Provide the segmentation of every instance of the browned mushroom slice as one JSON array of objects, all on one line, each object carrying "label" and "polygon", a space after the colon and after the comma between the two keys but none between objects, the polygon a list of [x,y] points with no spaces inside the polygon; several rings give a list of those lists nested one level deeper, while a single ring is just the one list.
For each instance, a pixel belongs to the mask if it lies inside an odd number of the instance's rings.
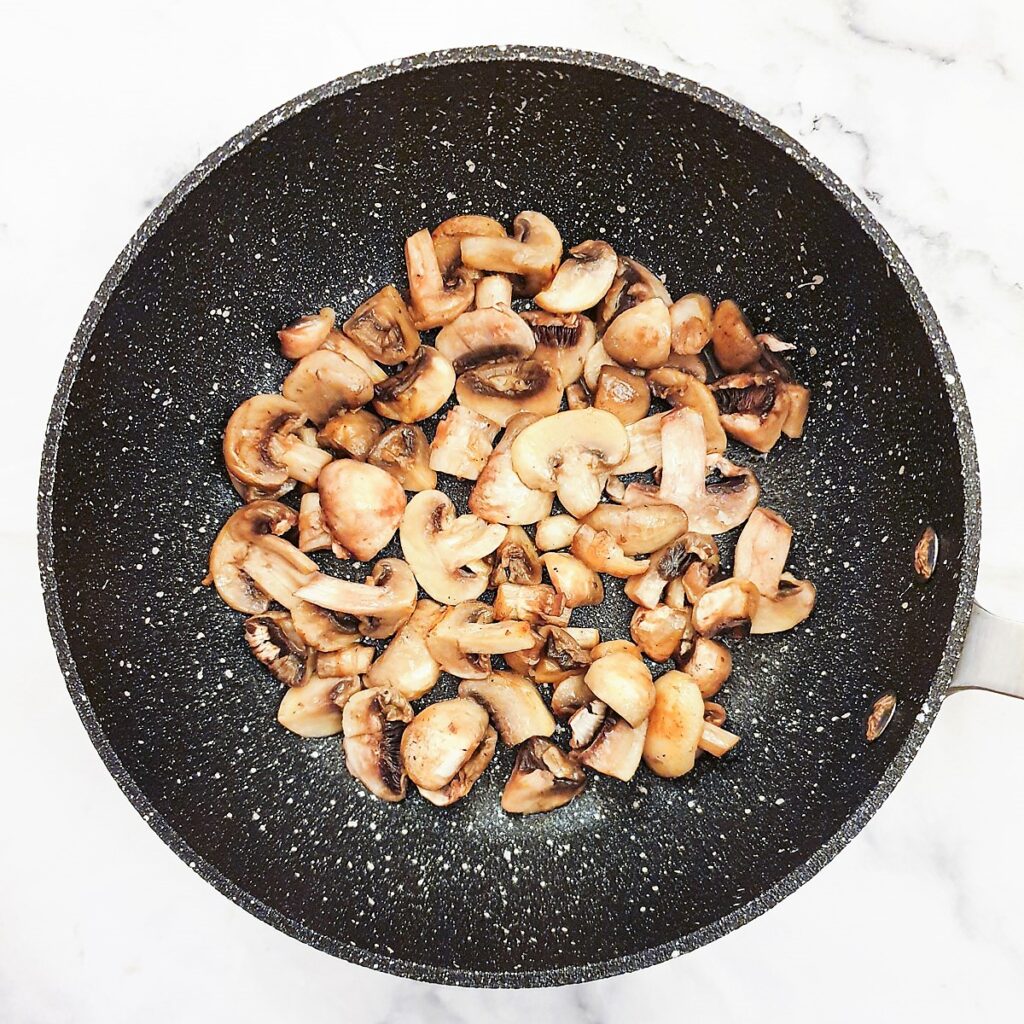
[{"label": "browned mushroom slice", "polygon": [[502,795],[501,808],[508,813],[529,814],[546,812],[566,805],[583,791],[586,785],[586,776],[582,768],[551,741],[543,737],[532,737],[518,748],[513,769]]},{"label": "browned mushroom slice", "polygon": [[639,765],[643,753],[648,724],[646,720],[638,727],[632,727],[624,719],[609,711],[605,716],[592,741],[575,755],[578,761],[595,771],[627,782],[631,780]]},{"label": "browned mushroom slice", "polygon": [[679,648],[680,643],[691,629],[690,613],[672,608],[665,604],[660,604],[651,609],[638,607],[633,614],[630,625],[630,635],[646,656],[657,662],[667,661]]},{"label": "browned mushroom slice", "polygon": [[734,559],[734,577],[751,581],[763,596],[772,597],[778,592],[780,580],[788,558],[793,532],[792,527],[781,515],[766,507],[758,507],[752,512],[737,541]]},{"label": "browned mushroom slice", "polygon": [[596,572],[573,555],[556,552],[548,552],[543,555],[541,560],[556,591],[564,597],[566,606],[570,608],[601,604],[604,599],[604,588],[600,577]]},{"label": "browned mushroom slice", "polygon": [[704,359],[701,355],[682,355],[672,352],[666,362],[666,367],[674,368],[693,376],[701,382],[706,384],[708,377],[708,366]]},{"label": "browned mushroom slice", "polygon": [[415,424],[400,423],[388,428],[381,436],[367,455],[366,461],[390,474],[405,491],[418,491],[434,489],[437,482],[436,472],[430,467],[430,447],[422,428]]},{"label": "browned mushroom slice", "polygon": [[609,533],[595,530],[586,524],[581,524],[573,538],[571,546],[572,554],[596,572],[603,572],[616,577],[625,579],[645,572],[649,566],[649,559],[636,559],[626,556],[622,548]]},{"label": "browned mushroom slice", "polygon": [[810,392],[805,386],[794,382],[788,382],[783,385],[788,408],[787,416],[782,428],[783,433],[788,437],[793,439],[802,437],[809,408]]},{"label": "browned mushroom slice", "polygon": [[710,536],[693,532],[688,532],[651,555],[649,568],[643,575],[631,578],[626,584],[626,595],[635,603],[647,608],[654,608],[662,599],[666,586],[676,579],[683,580],[686,593],[694,603],[707,587],[719,570],[719,555],[717,545]]},{"label": "browned mushroom slice", "polygon": [[597,330],[602,334],[617,315],[641,303],[656,297],[668,307],[672,300],[663,283],[647,267],[628,257],[620,257],[616,275],[610,288],[602,300],[597,312]]},{"label": "browned mushroom slice", "polygon": [[[332,538],[324,520],[318,492],[312,491],[303,495],[300,501],[298,524],[299,550],[305,553],[331,549],[333,545]],[[348,553],[343,551],[338,557],[343,558],[347,557]]]},{"label": "browned mushroom slice", "polygon": [[618,267],[618,259],[612,247],[606,242],[599,240],[592,240],[583,242],[569,250],[569,256],[559,268],[550,284],[535,296],[536,304],[551,313],[573,313],[592,308],[603,298],[613,283]]},{"label": "browned mushroom slice", "polygon": [[608,355],[622,366],[648,369],[664,365],[669,355],[671,347],[671,325],[668,307],[660,298],[651,298],[620,313],[608,327],[602,338],[602,343]]},{"label": "browned mushroom slice", "polygon": [[442,326],[452,321],[472,304],[474,296],[474,285],[469,276],[456,270],[448,279],[443,278],[431,234],[424,228],[405,240],[405,255],[411,301],[411,311],[415,328],[419,331]]},{"label": "browned mushroom slice", "polygon": [[483,739],[470,757],[459,770],[450,782],[439,790],[428,790],[418,786],[420,794],[432,804],[442,807],[450,806],[466,795],[481,776],[493,758],[497,742],[497,732],[489,727],[486,731]]},{"label": "browned mushroom slice", "polygon": [[347,648],[360,643],[359,622],[355,617],[336,613],[305,601],[300,601],[291,608],[292,620],[297,633],[307,645],[321,652],[331,652]]},{"label": "browned mushroom slice", "polygon": [[244,625],[245,639],[256,659],[267,668],[276,679],[288,686],[301,686],[313,672],[314,654],[306,645],[296,630],[288,613],[281,611],[259,613],[246,619]]},{"label": "browned mushroom slice", "polygon": [[402,762],[409,777],[417,787],[431,791],[440,790],[448,784],[476,751],[490,727],[487,711],[474,701],[464,698],[454,698],[432,704],[420,711],[406,728],[401,741]]},{"label": "browned mushroom slice", "polygon": [[260,536],[250,545],[241,562],[241,568],[261,591],[286,608],[292,609],[299,601],[298,591],[308,579],[310,574],[316,571],[316,564],[291,543],[280,536]]},{"label": "browned mushroom slice", "polygon": [[[523,359],[532,356],[536,346],[533,333],[524,321],[505,303],[466,311],[439,332],[435,342],[436,347],[453,365],[457,374],[477,365],[493,361]],[[479,287],[493,278],[484,278]]]},{"label": "browned mushroom slice", "polygon": [[733,373],[744,369],[755,361],[759,356],[761,349],[741,309],[732,299],[723,300],[716,308],[711,323],[711,341],[716,361],[726,373]]},{"label": "browned mushroom slice", "polygon": [[320,502],[325,522],[334,541],[350,552],[359,561],[368,561],[381,551],[393,537],[406,507],[406,497],[403,488],[391,475],[376,466],[354,460],[335,460],[321,471],[319,482]]},{"label": "browned mushroom slice", "polygon": [[619,474],[643,472],[662,465],[662,445],[661,430],[665,413],[660,413],[644,418],[633,424],[628,425],[625,429],[629,443],[629,451],[626,458],[615,470]]},{"label": "browned mushroom slice", "polygon": [[621,638],[600,642],[590,651],[592,659],[596,660],[611,654],[625,653],[637,658],[642,658],[642,653],[635,643]]},{"label": "browned mushroom slice", "polygon": [[520,526],[510,526],[505,538],[496,550],[494,564],[490,572],[489,583],[493,588],[505,583],[524,585],[540,584],[542,577],[543,565],[536,548],[529,536]]},{"label": "browned mushroom slice", "polygon": [[545,584],[531,585],[519,585],[508,583],[500,585],[497,589],[494,603],[494,614],[501,619],[517,619],[536,624],[567,625],[572,611],[565,606],[564,598],[551,587]]},{"label": "browned mushroom slice", "polygon": [[545,705],[536,686],[521,675],[514,672],[500,671],[481,679],[466,679],[459,686],[459,696],[474,700],[486,709],[503,742],[514,747],[532,736],[551,736],[555,729],[555,720]]},{"label": "browned mushroom slice", "polygon": [[585,683],[585,673],[581,672],[573,675],[569,675],[554,686],[551,699],[551,710],[555,717],[561,719],[567,719],[594,699],[592,693]]},{"label": "browned mushroom slice", "polygon": [[666,366],[648,372],[647,379],[653,395],[669,402],[675,408],[691,408],[700,413],[704,424],[707,453],[724,453],[727,445],[726,434],[719,419],[719,409],[715,396],[707,385],[692,375],[680,369]]},{"label": "browned mushroom slice", "polygon": [[439,268],[445,280],[452,280],[458,274],[475,281],[482,277],[482,272],[465,267],[462,262],[461,243],[463,238],[477,236],[502,238],[508,235],[503,225],[495,219],[483,215],[466,214],[455,216],[444,221],[431,232]]},{"label": "browned mushroom slice", "polygon": [[689,293],[672,303],[669,308],[671,324],[671,345],[673,352],[682,355],[694,355],[700,353],[710,340],[711,334],[712,306],[707,296],[697,293]]},{"label": "browned mushroom slice", "polygon": [[412,317],[403,299],[394,285],[388,284],[360,305],[345,323],[343,329],[345,334],[357,342],[374,361],[388,365],[393,365],[407,361],[420,345],[420,336],[413,323]]},{"label": "browned mushroom slice", "polygon": [[613,653],[594,660],[585,676],[585,682],[598,699],[602,701],[634,727],[641,725],[648,715],[654,702],[654,688],[650,672],[642,660],[626,653]]},{"label": "browned mushroom slice", "polygon": [[562,240],[554,224],[544,214],[525,210],[514,219],[513,238],[502,238],[477,236],[464,238],[461,247],[463,264],[474,269],[517,275],[520,293],[532,296],[545,288],[555,276],[562,253]]},{"label": "browned mushroom slice", "polygon": [[404,731],[413,718],[412,708],[401,695],[387,687],[374,687],[357,693],[348,700],[342,713],[344,734],[343,746],[347,770],[374,795],[387,802],[396,802],[405,798],[407,787],[407,777],[402,763],[401,750]]},{"label": "browned mushroom slice", "polygon": [[619,366],[603,366],[599,374],[597,384],[592,396],[591,407],[611,412],[625,425],[635,423],[646,416],[650,407],[651,392],[645,379]]},{"label": "browned mushroom slice", "polygon": [[306,738],[319,738],[334,735],[342,731],[342,710],[334,700],[340,689],[348,689],[362,685],[358,679],[351,683],[331,677],[323,677],[314,672],[303,685],[290,687],[286,690],[278,709],[277,720],[280,725],[297,735]]},{"label": "browned mushroom slice", "polygon": [[303,316],[292,322],[278,332],[282,356],[292,360],[298,360],[319,348],[326,340],[334,326],[335,318],[335,310],[325,306],[317,314]]},{"label": "browned mushroom slice", "polygon": [[643,746],[643,759],[652,772],[664,778],[675,778],[685,774],[693,768],[704,727],[704,703],[698,685],[682,672],[669,671],[656,680],[654,705],[647,724],[647,732]]},{"label": "browned mushroom slice", "polygon": [[448,399],[455,385],[455,373],[450,363],[433,346],[421,346],[400,372],[375,385],[374,408],[378,414],[405,423],[411,423],[428,418],[438,411]]},{"label": "browned mushroom slice", "polygon": [[627,506],[607,504],[598,505],[584,520],[592,528],[610,535],[626,555],[646,554],[663,547],[687,532],[688,521],[685,512],[675,505],[663,504]]},{"label": "browned mushroom slice", "polygon": [[426,642],[427,636],[443,615],[446,608],[428,599],[421,599],[417,603],[412,615],[398,631],[387,647],[374,662],[367,674],[366,681],[369,686],[387,686],[399,693],[408,700],[415,700],[430,692],[436,684],[442,667],[432,656]]},{"label": "browned mushroom slice", "polygon": [[368,410],[359,409],[345,411],[332,416],[316,435],[318,443],[340,455],[361,461],[365,461],[368,454],[384,430],[384,425],[378,417]]},{"label": "browned mushroom slice", "polygon": [[587,671],[593,660],[590,654],[578,641],[569,629],[557,626],[548,625],[539,627],[537,631],[544,641],[541,654],[528,673],[536,683],[556,684],[571,676]]},{"label": "browned mushroom slice", "polygon": [[514,416],[528,411],[542,417],[555,413],[561,404],[563,389],[558,373],[534,358],[494,361],[474,367],[461,374],[454,386],[459,403],[503,426]]},{"label": "browned mushroom slice", "polygon": [[286,484],[292,476],[292,469],[308,478],[311,470],[310,456],[314,457],[313,481],[326,460],[330,461],[330,455],[311,448],[295,435],[305,421],[305,415],[299,406],[278,395],[256,395],[242,403],[232,414],[225,429],[223,452],[226,467],[233,480],[265,492],[274,492]]},{"label": "browned mushroom slice", "polygon": [[705,700],[715,695],[726,681],[731,673],[732,663],[731,653],[723,644],[705,637],[696,637],[687,658],[677,660],[677,666],[696,682]]},{"label": "browned mushroom slice", "polygon": [[783,573],[776,594],[770,598],[762,597],[753,618],[750,631],[753,634],[765,634],[785,631],[794,627],[807,618],[813,610],[816,599],[816,589],[809,580],[799,580],[789,573]]},{"label": "browned mushroom slice", "polygon": [[438,425],[430,447],[429,467],[436,472],[443,472],[461,479],[477,480],[492,451],[492,443],[499,429],[498,424],[464,406],[459,405],[450,410]]},{"label": "browned mushroom slice", "polygon": [[426,635],[426,646],[432,658],[441,666],[442,670],[462,679],[485,678],[490,672],[490,654],[485,652],[467,651],[460,642],[465,632],[471,625],[479,623],[493,623],[495,619],[494,609],[479,600],[467,600],[448,608]]},{"label": "browned mushroom slice", "polygon": [[572,713],[568,722],[570,734],[570,746],[573,751],[578,751],[590,745],[598,734],[608,715],[609,710],[606,704],[591,695],[590,699],[585,702]]},{"label": "browned mushroom slice", "polygon": [[373,398],[373,384],[366,372],[354,362],[327,348],[321,348],[298,361],[282,383],[282,395],[299,406],[309,419],[319,425],[323,425],[339,410],[360,408]]},{"label": "browned mushroom slice", "polygon": [[717,757],[722,757],[737,745],[740,740],[739,736],[722,728],[714,722],[705,720],[699,744],[700,750]]},{"label": "browned mushroom slice", "polygon": [[577,382],[570,385],[566,388],[565,395],[566,402],[569,409],[583,409],[591,407],[591,397],[585,386],[581,383]]},{"label": "browned mushroom slice", "polygon": [[318,674],[340,678],[365,675],[372,666],[376,652],[372,646],[357,643],[334,651],[319,653],[317,657],[317,670]]},{"label": "browned mushroom slice", "polygon": [[741,373],[721,378],[709,386],[717,404],[722,425],[728,434],[760,452],[769,451],[779,439],[789,415],[788,395],[778,377],[774,374],[756,373]]},{"label": "browned mushroom slice", "polygon": [[535,533],[535,541],[539,551],[548,551],[568,548],[581,524],[572,516],[565,514],[561,515],[548,516],[538,521]]},{"label": "browned mushroom slice", "polygon": [[585,361],[596,342],[596,331],[591,320],[579,313],[557,315],[540,310],[528,310],[519,314],[532,332],[536,346],[532,358],[558,371],[563,386],[567,388],[577,382],[582,375]]},{"label": "browned mushroom slice", "polygon": [[757,588],[747,580],[728,579],[709,587],[699,599],[693,609],[692,620],[695,630],[703,636],[714,638],[718,636],[740,638],[747,636],[751,629],[751,623],[757,611],[760,598]]},{"label": "browned mushroom slice", "polygon": [[332,330],[324,344],[323,348],[334,352],[355,364],[366,373],[370,380],[375,385],[388,378],[387,372],[377,363],[372,360],[363,349],[339,330]]}]

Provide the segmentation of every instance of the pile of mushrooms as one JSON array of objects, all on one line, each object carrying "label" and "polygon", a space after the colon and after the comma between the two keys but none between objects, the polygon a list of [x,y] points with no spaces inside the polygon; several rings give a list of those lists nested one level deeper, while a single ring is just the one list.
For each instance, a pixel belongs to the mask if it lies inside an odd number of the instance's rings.
[{"label": "pile of mushrooms", "polygon": [[[490,216],[460,215],[406,239],[407,288],[385,285],[338,324],[331,308],[301,318],[278,332],[282,354],[294,363],[279,392],[246,399],[228,420],[223,445],[226,472],[244,503],[225,523],[212,546],[208,579],[226,604],[245,615],[244,635],[255,657],[286,688],[277,719],[303,738],[342,734],[346,769],[379,799],[400,802],[412,784],[430,803],[446,807],[465,797],[490,764],[499,741],[517,749],[502,799],[504,811],[525,815],[564,806],[584,790],[590,771],[628,782],[642,764],[664,779],[685,775],[703,752],[720,758],[739,742],[715,697],[732,672],[727,640],[793,629],[814,610],[815,586],[785,571],[793,530],[781,515],[763,506],[755,473],[725,457],[729,438],[761,453],[802,434],[810,396],[784,361],[791,344],[753,331],[736,302],[693,293],[673,300],[656,274],[602,240],[585,241],[563,253],[563,239],[548,217],[528,210],[515,217],[511,232]],[[601,604],[612,579],[636,605],[628,640],[571,624],[574,608]],[[716,536],[740,528],[731,575],[723,571]],[[473,482],[467,509],[458,509],[444,489],[449,477]],[[458,681],[445,700],[428,700],[445,675]],[[342,579],[339,560],[373,564]],[[379,557],[397,534],[402,557]],[[445,410],[432,430],[422,424]]]}]

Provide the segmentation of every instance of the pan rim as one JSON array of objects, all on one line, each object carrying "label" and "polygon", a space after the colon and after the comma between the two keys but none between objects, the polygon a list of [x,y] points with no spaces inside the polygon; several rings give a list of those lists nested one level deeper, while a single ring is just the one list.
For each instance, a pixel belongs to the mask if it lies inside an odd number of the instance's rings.
[{"label": "pan rim", "polygon": [[[337,78],[284,103],[246,127],[204,159],[178,183],[144,221],[108,271],[79,326],[61,373],[45,432],[38,493],[38,558],[49,628],[68,691],[92,743],[122,791],[164,843],[207,882],[251,914],[301,942],[344,960],[390,974],[441,984],[493,988],[543,987],[592,981],[645,968],[706,945],[769,910],[823,868],[860,831],[900,780],[928,733],[958,661],[966,634],[977,579],[981,525],[980,480],[974,434],[963,386],[945,335],[918,279],[896,244],[860,199],[837,176],[793,138],[750,109],[716,91],[674,73],[607,54],[565,48],[501,45],[444,49],[387,62]],[[357,88],[415,70],[460,64],[520,60],[582,66],[621,75],[680,93],[723,114],[766,139],[823,184],[873,242],[907,294],[929,340],[945,384],[958,441],[965,497],[962,563],[952,621],[940,664],[929,691],[925,714],[919,715],[880,780],[838,831],[809,858],[753,900],[677,940],[597,962],[539,970],[485,971],[420,963],[369,950],[310,929],[248,893],[193,850],[155,808],[123,766],[91,706],[73,659],[63,621],[53,563],[53,493],[59,448],[70,394],[85,352],[103,312],[138,254],[181,202],[218,167],[266,131],[315,104]]]}]

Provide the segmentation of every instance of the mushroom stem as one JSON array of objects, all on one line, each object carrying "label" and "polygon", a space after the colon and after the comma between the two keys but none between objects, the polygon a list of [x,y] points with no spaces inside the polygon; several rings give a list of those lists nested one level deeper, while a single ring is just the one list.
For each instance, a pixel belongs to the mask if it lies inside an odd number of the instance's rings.
[{"label": "mushroom stem", "polygon": [[242,567],[258,588],[284,607],[291,609],[302,599],[298,593],[311,574],[317,571],[316,564],[289,542],[278,536],[262,536],[250,547],[242,563]]},{"label": "mushroom stem", "polygon": [[504,654],[528,649],[534,645],[535,638],[528,622],[516,620],[505,620],[490,623],[482,622],[468,622],[461,625],[457,638],[457,645],[464,653],[475,654]]},{"label": "mushroom stem", "polygon": [[705,720],[698,745],[700,749],[716,757],[722,757],[732,749],[739,741],[741,737]]},{"label": "mushroom stem", "polygon": [[483,277],[476,285],[475,303],[477,310],[502,305],[510,306],[512,299],[512,283],[507,276],[500,274],[494,274]]},{"label": "mushroom stem", "polygon": [[282,437],[275,437],[270,443],[270,452],[273,459],[287,469],[289,477],[311,486],[316,484],[320,472],[332,459],[331,453],[312,445],[307,444],[293,434]]}]

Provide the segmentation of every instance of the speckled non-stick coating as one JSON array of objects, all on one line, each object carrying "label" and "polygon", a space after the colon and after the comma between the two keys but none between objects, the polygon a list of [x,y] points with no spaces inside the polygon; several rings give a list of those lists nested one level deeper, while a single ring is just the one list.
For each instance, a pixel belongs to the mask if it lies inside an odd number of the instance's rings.
[{"label": "speckled non-stick coating", "polygon": [[[857,200],[794,142],[746,110],[691,82],[608,57],[545,50],[490,49],[433,54],[337,80],[271,114],[207,159],[156,211],[113,268],[81,327],[55,401],[41,477],[40,553],[51,628],[73,700],[110,771],[156,831],[202,875],[253,913],[309,943],[364,965],[441,982],[506,986],[564,983],[640,968],[709,941],[767,908],[815,872],[858,830],[895,783],[926,733],[960,650],[975,579],[979,522],[977,474],[970,424],[956,371],[931,308],[899,252]],[[760,457],[738,446],[732,456],[757,470],[766,504],[783,512],[796,530],[791,566],[818,583],[818,608],[810,621],[791,633],[733,644],[735,671],[721,698],[743,743],[721,763],[705,756],[691,775],[671,783],[640,772],[630,786],[598,776],[569,808],[544,816],[509,818],[497,804],[512,754],[504,748],[468,799],[444,811],[415,796],[397,806],[374,801],[345,772],[338,739],[300,740],[274,723],[280,689],[248,655],[239,617],[200,585],[210,540],[237,502],[220,466],[220,433],[231,410],[250,393],[278,388],[287,364],[276,352],[274,328],[326,303],[346,314],[368,292],[403,275],[402,238],[459,211],[509,218],[521,209],[544,210],[571,243],[599,236],[665,274],[670,291],[736,297],[756,325],[798,343],[792,365],[815,394],[806,437]],[[911,551],[924,522],[939,530],[943,556],[930,585],[914,582]],[[876,744],[865,744],[863,720],[873,698],[890,688],[900,697],[893,723]],[[573,620],[625,636],[631,608],[615,587],[604,605]]]}]

